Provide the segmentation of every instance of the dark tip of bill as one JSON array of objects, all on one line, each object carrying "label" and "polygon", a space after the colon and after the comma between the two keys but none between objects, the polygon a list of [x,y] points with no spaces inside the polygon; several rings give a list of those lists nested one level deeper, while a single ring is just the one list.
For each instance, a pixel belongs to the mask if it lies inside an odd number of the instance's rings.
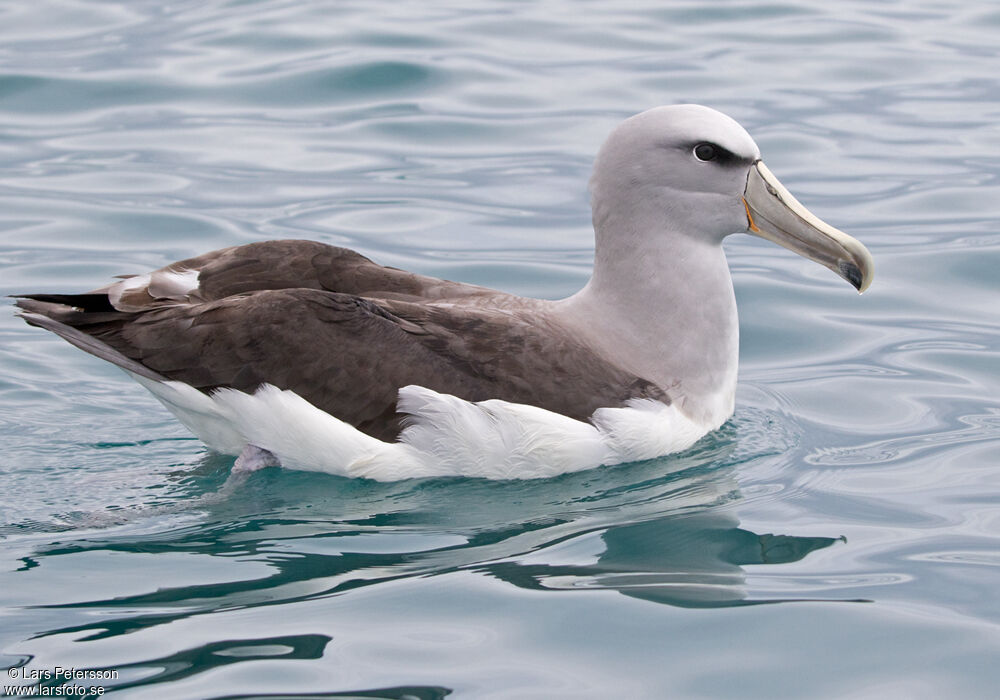
[{"label": "dark tip of bill", "polygon": [[840,261],[838,267],[842,276],[853,285],[856,289],[860,291],[863,280],[861,271],[856,264],[846,261]]}]

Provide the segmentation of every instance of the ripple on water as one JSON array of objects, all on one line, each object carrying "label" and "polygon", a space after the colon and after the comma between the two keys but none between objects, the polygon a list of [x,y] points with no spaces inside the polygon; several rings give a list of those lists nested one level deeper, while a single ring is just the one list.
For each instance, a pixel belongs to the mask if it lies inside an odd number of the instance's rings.
[{"label": "ripple on water", "polygon": [[934,456],[951,455],[955,458],[960,458],[961,451],[955,451],[956,447],[970,444],[993,443],[1000,434],[1000,408],[981,415],[957,417],[958,426],[949,426],[950,429],[927,433],[923,428],[910,434],[853,446],[819,448],[805,458],[808,463],[821,466],[863,466],[887,464],[908,460],[933,458]]},{"label": "ripple on water", "polygon": [[586,183],[594,153],[611,126],[654,103],[693,101],[721,107],[750,128],[774,172],[818,215],[871,245],[878,269],[872,290],[859,298],[829,271],[748,236],[727,241],[741,311],[742,371],[737,415],[685,455],[529,483],[444,479],[384,485],[277,469],[229,481],[232,459],[210,455],[118,372],[0,313],[0,422],[5,440],[0,478],[10,498],[0,499],[1,667],[112,666],[120,670],[119,690],[178,697],[263,694],[440,698],[447,695],[646,696],[745,696],[988,696],[997,686],[996,604],[998,515],[996,363],[997,153],[996,9],[985,3],[838,4],[753,2],[574,6],[478,2],[447,8],[418,3],[122,3],[42,0],[3,5],[4,43],[0,50],[0,292],[86,290],[117,274],[140,272],[210,249],[267,238],[304,237],[356,247],[386,264],[552,298],[571,294],[587,279],[592,251]]}]

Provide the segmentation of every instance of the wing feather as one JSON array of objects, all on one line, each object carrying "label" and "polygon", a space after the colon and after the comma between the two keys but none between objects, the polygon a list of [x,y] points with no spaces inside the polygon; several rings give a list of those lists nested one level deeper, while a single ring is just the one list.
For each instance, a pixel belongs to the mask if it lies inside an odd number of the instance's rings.
[{"label": "wing feather", "polygon": [[473,401],[496,399],[536,406],[586,421],[597,408],[621,406],[634,397],[670,401],[660,386],[625,371],[581,344],[545,310],[544,302],[517,298],[480,287],[439,280],[380,266],[352,251],[307,241],[273,241],[220,250],[81,295],[36,295],[19,299],[27,320],[52,330],[81,348],[140,374],[184,382],[204,392],[226,387],[250,393],[265,383],[293,391],[314,405],[373,436],[389,440],[399,435],[402,417],[396,410],[398,390],[412,384]]}]

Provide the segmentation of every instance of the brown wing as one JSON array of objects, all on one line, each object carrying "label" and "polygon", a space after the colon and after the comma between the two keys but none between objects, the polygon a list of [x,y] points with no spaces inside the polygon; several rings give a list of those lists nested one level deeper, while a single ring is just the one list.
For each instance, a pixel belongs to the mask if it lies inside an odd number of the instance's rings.
[{"label": "brown wing", "polygon": [[441,306],[397,300],[377,300],[312,289],[285,289],[255,292],[203,303],[167,306],[140,313],[89,311],[25,299],[23,305],[112,348],[115,353],[101,353],[60,332],[75,345],[119,364],[121,355],[168,379],[182,381],[204,391],[227,386],[252,393],[263,382],[294,391],[314,405],[376,437],[388,440],[397,437],[401,417],[395,413],[398,389],[412,383],[474,401],[496,398],[534,405],[584,420],[598,407],[620,405],[630,397],[667,398],[658,387],[615,367],[576,343],[541,314],[454,305]]},{"label": "brown wing", "polygon": [[[654,383],[626,371],[584,346],[540,306],[523,306],[527,300],[498,295],[500,303],[494,305],[442,305],[389,300],[378,302],[380,306],[395,316],[420,328],[423,332],[416,340],[447,362],[451,369],[476,377],[488,386],[486,398],[499,398],[509,401],[537,406],[586,421],[598,407],[623,405],[630,398],[653,398],[669,404],[669,396]],[[470,400],[482,400],[477,396],[457,395]],[[503,298],[514,301],[504,305]]]},{"label": "brown wing", "polygon": [[143,276],[131,276],[124,281],[95,290],[91,294],[108,296],[114,308],[123,311],[141,311],[163,305],[220,300],[233,295],[272,289],[306,288],[373,297],[417,300],[422,299],[458,298],[494,293],[486,288],[433,278],[379,265],[355,251],[306,240],[278,240],[260,242],[218,250],[177,262]]}]

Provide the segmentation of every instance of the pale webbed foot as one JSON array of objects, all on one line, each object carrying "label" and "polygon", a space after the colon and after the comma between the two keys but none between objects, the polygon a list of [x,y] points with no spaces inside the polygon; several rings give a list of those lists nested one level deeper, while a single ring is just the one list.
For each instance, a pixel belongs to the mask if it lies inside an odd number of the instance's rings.
[{"label": "pale webbed foot", "polygon": [[235,462],[232,471],[233,474],[241,473],[248,474],[267,467],[280,466],[280,462],[274,454],[267,450],[248,443]]}]

